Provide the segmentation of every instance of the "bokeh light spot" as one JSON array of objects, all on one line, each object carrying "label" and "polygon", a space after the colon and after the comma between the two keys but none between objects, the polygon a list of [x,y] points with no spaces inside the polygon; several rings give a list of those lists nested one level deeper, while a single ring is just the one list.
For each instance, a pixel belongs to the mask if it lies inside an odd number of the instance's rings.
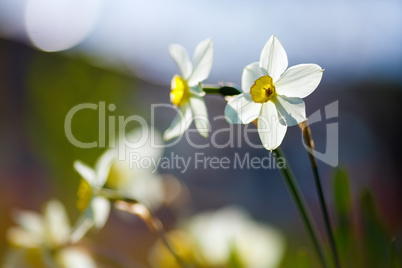
[{"label": "bokeh light spot", "polygon": [[50,52],[66,50],[76,45],[85,39],[91,31],[96,25],[101,10],[102,0],[88,0],[84,1],[76,0],[28,0],[25,9],[25,27],[28,35],[32,43],[39,49]]}]

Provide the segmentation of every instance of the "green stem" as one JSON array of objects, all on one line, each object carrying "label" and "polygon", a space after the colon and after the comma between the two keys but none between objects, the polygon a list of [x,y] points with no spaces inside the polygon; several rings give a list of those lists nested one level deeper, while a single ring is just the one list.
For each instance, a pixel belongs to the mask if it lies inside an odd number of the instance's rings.
[{"label": "green stem", "polygon": [[203,87],[203,91],[204,90],[206,94],[221,94],[220,89],[221,88],[219,88]]},{"label": "green stem", "polygon": [[330,223],[328,211],[325,204],[325,200],[321,184],[317,167],[312,167],[313,169],[314,177],[317,191],[319,198],[320,205],[323,213],[325,226],[326,228],[327,234],[329,238],[331,250],[333,254],[336,267],[338,268],[342,267],[340,265],[339,257],[337,252],[336,245],[333,232]]},{"label": "green stem", "polygon": [[280,169],[281,174],[285,181],[289,191],[296,205],[304,225],[318,255],[323,267],[328,267],[325,257],[316,232],[314,228],[312,220],[310,215],[307,209],[306,203],[297,184],[293,174],[290,168],[287,163],[286,159],[281,149],[279,147],[273,151],[276,158],[278,159],[282,158],[286,163],[284,167]]},{"label": "green stem", "polygon": [[314,144],[311,133],[311,130],[307,123],[304,123],[301,127],[305,142],[312,151],[308,151],[309,158],[313,173],[316,186],[317,194],[319,198],[320,205],[323,215],[326,230],[334,260],[336,268],[341,268],[339,257],[336,246],[334,235],[332,230],[328,211],[326,206],[325,199],[323,192],[317,164],[315,158],[313,154]]}]

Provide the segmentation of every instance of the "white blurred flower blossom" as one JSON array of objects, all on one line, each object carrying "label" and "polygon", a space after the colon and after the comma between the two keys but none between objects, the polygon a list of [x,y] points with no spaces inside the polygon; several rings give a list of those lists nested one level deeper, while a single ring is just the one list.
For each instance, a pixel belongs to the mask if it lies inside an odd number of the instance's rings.
[{"label": "white blurred flower blossom", "polygon": [[[285,244],[282,235],[275,229],[267,225],[255,222],[245,211],[237,207],[227,207],[213,212],[205,212],[197,214],[184,223],[183,228],[167,233],[170,239],[181,257],[189,262],[194,262],[201,267],[271,268],[278,267],[283,256]],[[168,253],[160,243],[155,245],[150,256],[151,262],[154,267],[178,267],[173,258]]]},{"label": "white blurred flower blossom", "polygon": [[284,242],[282,236],[278,231],[267,225],[263,225],[253,221],[249,215],[243,210],[237,207],[227,207],[214,212],[205,212],[195,216],[188,223],[187,227],[199,246],[202,258],[211,266],[222,266],[234,259],[241,267],[258,268],[263,268],[277,267],[284,251]]},{"label": "white blurred flower blossom", "polygon": [[269,150],[276,149],[281,143],[285,135],[288,126],[292,126],[300,123],[306,120],[305,104],[302,99],[310,94],[316,89],[322,78],[323,70],[321,67],[315,64],[300,64],[288,68],[288,60],[286,52],[279,41],[275,36],[271,36],[265,45],[261,53],[259,62],[255,62],[248,65],[244,68],[242,76],[242,89],[243,93],[230,99],[225,108],[225,114],[229,123],[236,124],[247,124],[257,119],[257,125],[259,136],[264,147]]},{"label": "white blurred flower blossom", "polygon": [[109,174],[112,163],[115,157],[114,151],[108,150],[104,153],[103,153],[97,161],[94,169],[85,164],[80,161],[74,161],[74,169],[80,174],[82,178],[77,193],[78,197],[77,204],[77,208],[83,212],[76,224],[71,238],[72,242],[76,242],[82,238],[88,230],[94,227],[101,229],[105,224],[109,216],[111,207],[110,202],[107,198],[101,195],[101,191],[105,184]]},{"label": "white blurred flower blossom", "polygon": [[96,265],[90,254],[77,246],[69,244],[70,240],[71,227],[64,207],[58,200],[51,200],[44,207],[43,215],[33,211],[19,211],[15,213],[15,219],[19,226],[9,228],[7,234],[7,238],[11,248],[7,253],[2,267],[6,268],[35,267],[51,267],[74,268],[95,268]]},{"label": "white blurred flower blossom", "polygon": [[205,93],[199,84],[207,79],[211,71],[213,58],[213,45],[211,39],[207,39],[198,44],[195,50],[192,63],[186,49],[180,45],[174,44],[169,47],[169,51],[171,56],[176,63],[180,71],[181,75],[175,75],[171,82],[171,88],[170,99],[173,104],[179,107],[180,111],[176,116],[170,126],[165,132],[163,138],[167,140],[180,136],[187,130],[193,121],[195,121],[195,125],[199,133],[204,137],[208,137],[210,127],[207,110],[203,97]]},{"label": "white blurred flower blossom", "polygon": [[132,131],[117,141],[117,146],[114,150],[116,155],[112,163],[109,176],[106,183],[106,187],[119,191],[125,196],[136,200],[150,209],[156,209],[160,206],[164,199],[164,187],[162,179],[160,175],[157,171],[157,164],[164,151],[160,145],[163,144],[161,134],[155,130],[149,132],[139,128]]},{"label": "white blurred flower blossom", "polygon": [[97,162],[94,169],[79,161],[74,162],[75,168],[82,178],[78,191],[78,195],[77,208],[83,212],[76,225],[72,237],[72,241],[75,242],[82,238],[90,228],[101,229],[105,224],[109,216],[111,207],[109,199],[124,199],[128,198],[137,201],[151,209],[157,209],[161,204],[164,197],[164,190],[161,178],[156,172],[156,168],[155,164],[162,153],[162,149],[158,145],[162,145],[162,139],[159,132],[137,129],[119,138],[115,147],[107,149],[100,157]]}]

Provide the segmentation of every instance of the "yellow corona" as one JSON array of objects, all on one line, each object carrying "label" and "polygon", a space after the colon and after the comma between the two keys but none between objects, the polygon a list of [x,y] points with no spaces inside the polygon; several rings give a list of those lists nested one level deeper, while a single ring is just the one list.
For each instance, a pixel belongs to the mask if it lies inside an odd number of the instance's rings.
[{"label": "yellow corona", "polygon": [[268,74],[257,79],[251,88],[250,91],[252,98],[255,103],[264,103],[268,101],[274,97],[276,93],[275,87],[273,81],[273,80]]},{"label": "yellow corona", "polygon": [[81,180],[80,184],[78,188],[77,195],[78,199],[76,203],[77,208],[81,211],[84,211],[88,206],[92,197],[93,193],[92,189],[88,182],[86,180],[82,179]]},{"label": "yellow corona", "polygon": [[188,100],[190,96],[189,87],[187,81],[177,75],[175,75],[172,80],[171,86],[170,99],[172,103],[173,104],[179,107],[185,104]]}]

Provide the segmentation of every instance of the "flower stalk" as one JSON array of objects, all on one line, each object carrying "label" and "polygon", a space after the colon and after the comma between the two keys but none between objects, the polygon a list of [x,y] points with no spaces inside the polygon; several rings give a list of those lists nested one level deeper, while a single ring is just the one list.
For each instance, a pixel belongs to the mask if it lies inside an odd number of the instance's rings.
[{"label": "flower stalk", "polygon": [[321,262],[323,267],[327,268],[328,266],[326,259],[324,255],[323,249],[318,238],[318,236],[312,220],[306,205],[306,203],[297,184],[293,174],[287,162],[284,154],[280,148],[276,148],[278,149],[273,150],[274,156],[279,159],[280,158],[284,159],[286,164],[283,168],[280,169],[280,172],[286,183],[288,189],[296,205],[304,225],[311,240]]},{"label": "flower stalk", "polygon": [[168,240],[166,236],[164,228],[162,223],[159,218],[155,216],[143,205],[139,203],[134,203],[127,201],[123,201],[119,200],[115,201],[114,205],[117,209],[131,213],[131,214],[139,216],[145,223],[149,229],[151,231],[157,235],[161,239],[163,243],[179,264],[183,268],[189,267],[184,261],[178,254]]},{"label": "flower stalk", "polygon": [[320,205],[323,215],[326,230],[334,260],[335,265],[337,268],[341,268],[340,263],[339,256],[337,252],[336,244],[329,217],[329,214],[327,209],[320,179],[319,175],[318,168],[315,158],[313,154],[314,148],[315,147],[313,139],[312,140],[311,129],[306,121],[299,124],[299,128],[300,127],[303,134],[304,142],[309,147],[308,154],[313,173],[316,186],[317,194],[319,198]]}]

